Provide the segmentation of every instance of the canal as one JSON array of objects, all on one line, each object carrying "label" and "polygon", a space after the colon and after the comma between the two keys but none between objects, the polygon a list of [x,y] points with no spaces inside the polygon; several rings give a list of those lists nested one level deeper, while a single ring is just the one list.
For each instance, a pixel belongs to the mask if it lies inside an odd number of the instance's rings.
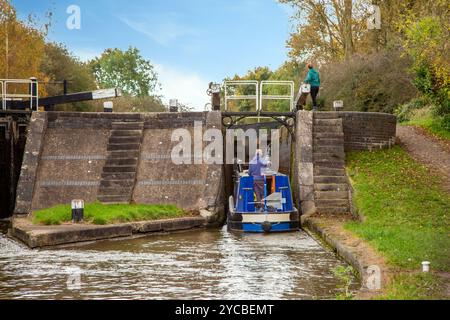
[{"label": "canal", "polygon": [[[236,235],[228,233],[225,229],[202,230],[164,235],[157,235],[140,238],[104,241],[51,250],[30,250],[0,234],[0,299],[232,299],[335,299],[339,281],[333,274],[332,269],[345,264],[336,257],[334,253],[324,248],[315,240],[303,232],[285,234],[255,235]],[[354,277],[352,289],[357,290],[358,282]]]}]

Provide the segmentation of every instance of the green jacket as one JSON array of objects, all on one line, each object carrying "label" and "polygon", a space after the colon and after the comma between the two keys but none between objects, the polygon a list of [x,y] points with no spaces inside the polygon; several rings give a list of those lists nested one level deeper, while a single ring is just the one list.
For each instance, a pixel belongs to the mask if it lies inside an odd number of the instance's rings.
[{"label": "green jacket", "polygon": [[304,82],[311,85],[313,87],[320,87],[320,77],[318,72],[314,69],[309,69],[308,75],[307,76]]}]

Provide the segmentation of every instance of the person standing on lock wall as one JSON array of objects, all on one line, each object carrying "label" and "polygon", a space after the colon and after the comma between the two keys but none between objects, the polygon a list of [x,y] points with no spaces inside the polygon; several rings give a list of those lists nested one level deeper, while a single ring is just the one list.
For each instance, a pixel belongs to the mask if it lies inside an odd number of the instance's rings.
[{"label": "person standing on lock wall", "polygon": [[319,72],[315,69],[314,68],[312,63],[308,63],[308,73],[306,78],[303,82],[308,84],[312,87],[310,93],[312,98],[313,104],[313,111],[317,111],[318,106],[317,103],[317,96],[319,92],[320,88],[320,82],[321,84]]}]

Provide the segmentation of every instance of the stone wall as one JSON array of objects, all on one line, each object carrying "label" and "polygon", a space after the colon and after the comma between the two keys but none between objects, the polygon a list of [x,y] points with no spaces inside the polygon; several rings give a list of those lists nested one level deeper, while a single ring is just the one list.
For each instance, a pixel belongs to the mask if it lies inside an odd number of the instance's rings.
[{"label": "stone wall", "polygon": [[88,202],[96,202],[102,174],[108,154],[107,146],[113,123],[122,122],[144,122],[144,130],[132,202],[141,203],[173,203],[186,210],[209,210],[216,214],[223,215],[223,191],[222,166],[201,164],[175,166],[170,158],[172,147],[178,143],[170,142],[173,129],[182,128],[192,132],[195,120],[201,122],[204,130],[215,127],[221,131],[221,117],[219,112],[203,113],[148,113],[144,114],[130,113],[79,113],[47,112],[45,113],[33,113],[26,146],[24,162],[18,188],[18,193],[15,214],[27,214],[34,210],[46,208],[59,204],[68,204],[73,199],[82,199]]},{"label": "stone wall", "polygon": [[314,181],[313,148],[313,113],[306,111],[299,111],[297,114],[297,118],[295,132],[295,140],[294,171],[293,192],[297,208],[305,215],[313,213],[316,211],[314,194]]}]

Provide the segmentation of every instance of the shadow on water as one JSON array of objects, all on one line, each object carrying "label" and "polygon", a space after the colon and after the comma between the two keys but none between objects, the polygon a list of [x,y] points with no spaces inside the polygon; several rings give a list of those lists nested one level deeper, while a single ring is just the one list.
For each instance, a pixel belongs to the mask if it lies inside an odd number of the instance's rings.
[{"label": "shadow on water", "polygon": [[[111,240],[81,245],[71,248],[48,250],[30,250],[0,235],[0,298],[43,299],[245,299],[326,299],[336,297],[338,281],[330,269],[343,264],[333,253],[325,249],[313,239],[303,232],[286,234],[256,235],[236,235],[228,233],[225,228],[220,230],[206,230],[122,240]],[[73,281],[75,271],[79,276],[79,287],[68,287],[68,280]],[[354,290],[358,283],[354,278]]]}]

